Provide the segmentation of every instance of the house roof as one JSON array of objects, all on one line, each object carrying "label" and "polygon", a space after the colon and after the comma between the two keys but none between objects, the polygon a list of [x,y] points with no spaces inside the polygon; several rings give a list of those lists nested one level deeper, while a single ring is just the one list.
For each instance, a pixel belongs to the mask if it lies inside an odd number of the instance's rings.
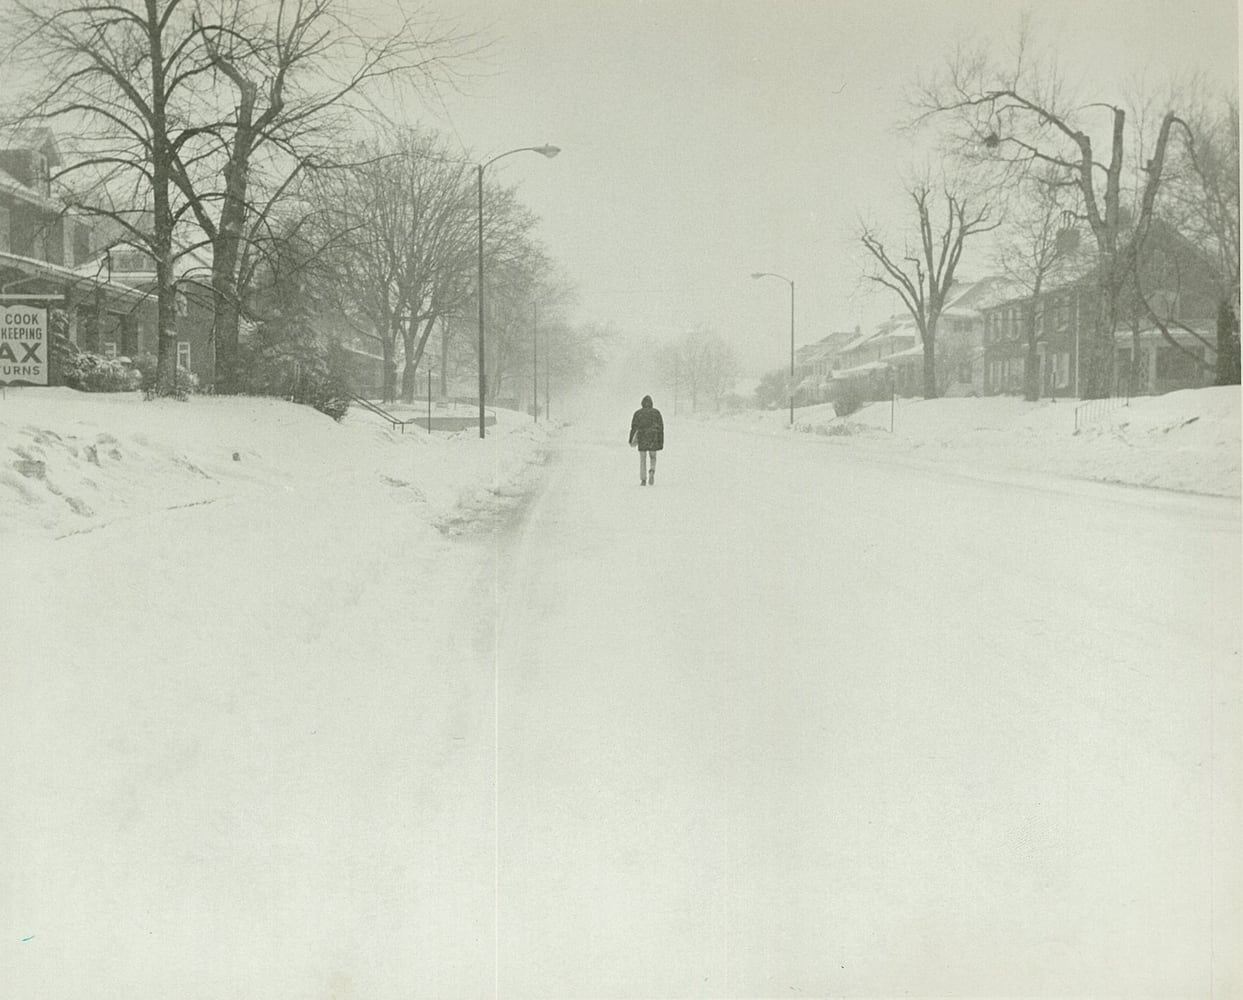
[{"label": "house roof", "polygon": [[0,167],[0,193],[5,193],[34,205],[50,211],[59,211],[59,206],[41,194],[36,190],[21,183]]},{"label": "house roof", "polygon": [[831,333],[814,343],[801,346],[796,350],[796,359],[801,363],[806,364],[835,357],[843,351],[850,340],[855,337],[854,331],[842,331]]},{"label": "house roof", "polygon": [[58,166],[62,161],[60,150],[54,133],[50,128],[42,126],[13,126],[9,127],[0,127],[0,150],[31,150],[41,152],[52,166]]},{"label": "house roof", "polygon": [[869,362],[835,372],[834,378],[848,378],[861,376],[873,372],[884,370],[889,367],[885,360]]}]

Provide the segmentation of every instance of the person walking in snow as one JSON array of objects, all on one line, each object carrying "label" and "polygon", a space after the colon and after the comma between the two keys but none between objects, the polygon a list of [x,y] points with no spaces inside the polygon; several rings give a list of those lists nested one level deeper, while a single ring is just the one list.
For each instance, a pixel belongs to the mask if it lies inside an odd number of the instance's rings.
[{"label": "person walking in snow", "polygon": [[648,395],[643,397],[640,408],[633,414],[629,439],[630,445],[639,449],[640,463],[641,485],[654,485],[657,454],[663,447],[664,432],[661,412],[653,406],[652,398]]}]

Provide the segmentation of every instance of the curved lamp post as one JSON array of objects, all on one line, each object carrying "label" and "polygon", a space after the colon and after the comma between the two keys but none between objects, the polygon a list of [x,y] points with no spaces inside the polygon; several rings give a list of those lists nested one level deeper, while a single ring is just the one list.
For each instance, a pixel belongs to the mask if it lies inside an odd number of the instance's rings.
[{"label": "curved lamp post", "polygon": [[795,329],[794,310],[794,281],[779,274],[768,272],[758,272],[751,275],[754,280],[764,277],[774,277],[786,282],[790,288],[790,384],[789,388],[790,426],[793,427],[794,421],[794,404],[793,400],[794,386],[794,333]]},{"label": "curved lamp post", "polygon": [[478,311],[479,397],[479,435],[481,439],[485,437],[485,405],[486,383],[485,352],[484,292],[484,223],[483,176],[486,168],[501,158],[524,151],[532,151],[549,158],[555,157],[561,151],[559,147],[547,145],[511,149],[477,165],[478,249]]}]

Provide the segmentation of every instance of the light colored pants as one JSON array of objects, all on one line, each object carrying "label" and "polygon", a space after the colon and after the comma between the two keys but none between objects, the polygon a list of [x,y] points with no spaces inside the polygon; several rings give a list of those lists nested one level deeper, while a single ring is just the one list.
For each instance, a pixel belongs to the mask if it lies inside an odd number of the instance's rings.
[{"label": "light colored pants", "polygon": [[640,450],[640,464],[641,480],[646,481],[648,477],[648,464],[650,455],[650,464],[651,472],[654,476],[658,452],[654,451],[649,452]]}]

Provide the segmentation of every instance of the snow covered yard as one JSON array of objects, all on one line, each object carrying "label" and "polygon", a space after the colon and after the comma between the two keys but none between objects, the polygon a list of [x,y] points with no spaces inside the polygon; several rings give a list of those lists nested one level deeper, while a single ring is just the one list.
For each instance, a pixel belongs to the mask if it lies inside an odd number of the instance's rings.
[{"label": "snow covered yard", "polygon": [[[1240,389],[1235,386],[1180,391],[1159,396],[1140,397],[1086,421],[1079,433],[1075,433],[1075,400],[1027,402],[1015,397],[912,399],[868,403],[857,413],[838,419],[831,404],[801,408],[795,410],[795,431],[824,436],[837,445],[892,458],[995,473],[1042,473],[1205,494],[1238,497],[1241,491],[1240,442]],[[764,433],[780,433],[788,430],[788,409],[763,412],[752,411],[723,419],[732,425]]]},{"label": "snow covered yard", "polygon": [[[444,891],[448,855],[490,858],[491,692],[486,615],[464,605],[489,574],[492,531],[533,484],[547,436],[522,417],[502,411],[485,442],[473,431],[431,436],[413,426],[398,434],[368,413],[352,411],[340,425],[312,410],[274,400],[196,397],[185,403],[39,389],[9,390],[0,406],[0,561],[14,593],[0,641],[0,749],[4,762],[0,879],[0,994],[13,997],[244,996],[266,982],[281,996],[377,995],[353,968],[437,996],[436,976],[488,982],[488,968],[463,953],[459,970],[443,957],[477,933],[477,915],[490,909],[491,870],[473,877],[456,867],[452,890]],[[373,920],[402,927],[402,953],[356,924]],[[432,953],[439,959],[422,967],[410,955]],[[347,959],[324,944],[339,940]]]},{"label": "snow covered yard", "polygon": [[[0,463],[0,529],[41,528],[61,535],[173,507],[257,497],[272,491],[307,490],[328,480],[339,490],[341,479],[358,479],[357,488],[396,491],[427,525],[445,524],[489,505],[495,497],[514,492],[516,481],[538,454],[546,438],[545,430],[518,414],[502,410],[487,440],[480,445],[476,430],[429,434],[416,426],[397,433],[376,416],[354,407],[339,425],[312,409],[272,399],[193,397],[187,402],[142,400],[140,394],[84,394],[61,388],[14,388],[0,402],[0,440],[6,460]],[[396,417],[422,417],[423,408],[396,406]]]}]

